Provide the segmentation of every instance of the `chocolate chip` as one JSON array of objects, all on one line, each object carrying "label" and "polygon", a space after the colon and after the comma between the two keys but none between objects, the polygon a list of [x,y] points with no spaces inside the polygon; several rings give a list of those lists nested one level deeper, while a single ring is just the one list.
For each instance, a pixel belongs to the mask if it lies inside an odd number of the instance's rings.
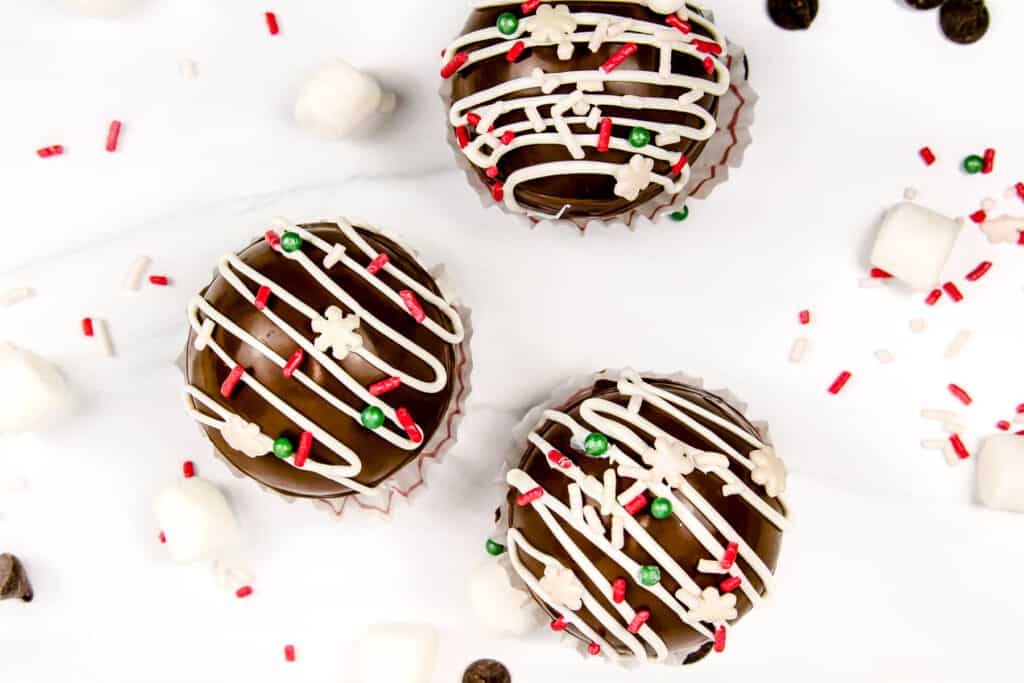
[{"label": "chocolate chip", "polygon": [[818,0],[768,0],[768,11],[774,23],[783,29],[792,30],[800,30],[809,28],[818,13]]},{"label": "chocolate chip", "polygon": [[3,553],[0,557],[0,600],[19,599],[29,603],[34,597],[32,588],[22,564],[15,556]]},{"label": "chocolate chip", "polygon": [[511,683],[511,678],[510,673],[504,665],[494,660],[486,659],[482,659],[471,664],[466,670],[462,679],[462,683]]},{"label": "chocolate chip", "polygon": [[980,40],[988,30],[990,22],[989,12],[983,0],[947,0],[942,6],[940,13],[940,21],[942,29],[947,38],[961,44],[969,44]]},{"label": "chocolate chip", "polygon": [[906,0],[908,4],[916,9],[923,10],[929,10],[934,9],[942,5],[945,0]]}]

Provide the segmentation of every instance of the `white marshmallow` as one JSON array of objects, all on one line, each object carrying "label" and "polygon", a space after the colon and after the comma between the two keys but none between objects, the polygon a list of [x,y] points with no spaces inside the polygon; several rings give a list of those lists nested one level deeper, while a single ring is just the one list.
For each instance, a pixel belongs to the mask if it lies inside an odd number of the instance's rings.
[{"label": "white marshmallow", "polygon": [[952,219],[913,203],[905,202],[892,207],[883,218],[871,255],[871,264],[886,271],[914,289],[920,291],[932,289],[940,283],[943,270],[952,252],[960,232],[960,226]]},{"label": "white marshmallow", "polygon": [[136,8],[141,2],[141,0],[65,0],[65,4],[72,9],[89,16],[114,16],[124,14]]},{"label": "white marshmallow", "polygon": [[394,110],[396,100],[393,94],[385,93],[374,79],[339,58],[321,66],[302,88],[295,106],[295,118],[302,127],[326,139],[333,140],[343,139],[367,124],[375,113],[387,113]]},{"label": "white marshmallow", "polygon": [[0,401],[0,433],[18,433],[40,429],[55,421],[56,416],[64,411],[70,403],[67,385],[58,368],[36,354],[19,348],[12,343],[0,343],[0,383],[4,388]]},{"label": "white marshmallow", "polygon": [[383,624],[371,626],[359,640],[356,646],[356,672],[354,683],[430,683],[434,669],[438,644],[438,634],[432,626],[419,624]]},{"label": "white marshmallow", "polygon": [[993,509],[1024,513],[1024,437],[1011,434],[1000,434],[987,437],[978,456],[977,481],[979,498],[983,504]]},{"label": "white marshmallow", "polygon": [[166,538],[166,547],[175,561],[185,563],[201,560],[215,560],[224,550],[237,543],[239,535],[237,520],[222,492],[211,482],[195,477],[180,480],[163,490],[157,497],[155,503],[155,512],[158,523]]},{"label": "white marshmallow", "polygon": [[471,573],[468,585],[470,602],[478,618],[486,627],[497,635],[506,636],[523,636],[538,627],[541,622],[538,610],[531,608],[533,601],[529,594],[511,585],[509,573],[497,562],[490,561],[479,566]]}]

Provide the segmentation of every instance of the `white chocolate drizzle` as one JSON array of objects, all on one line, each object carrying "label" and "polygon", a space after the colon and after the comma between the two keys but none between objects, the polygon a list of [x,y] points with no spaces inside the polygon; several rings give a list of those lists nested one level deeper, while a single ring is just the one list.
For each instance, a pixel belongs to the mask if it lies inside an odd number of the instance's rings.
[{"label": "white chocolate drizzle", "polygon": [[[630,369],[620,374],[616,390],[630,399],[626,407],[602,398],[590,397],[579,405],[581,424],[567,414],[549,409],[528,438],[552,469],[568,479],[568,504],[546,491],[523,469],[509,470],[505,481],[521,494],[544,491],[528,501],[579,570],[607,599],[601,602],[584,587],[580,599],[584,608],[637,659],[664,661],[670,654],[663,640],[646,624],[634,631],[628,628],[638,613],[630,604],[658,600],[696,631],[711,641],[717,629],[737,618],[736,595],[713,587],[703,588],[625,507],[637,496],[648,493],[671,502],[671,516],[688,530],[709,555],[697,562],[699,572],[739,578],[739,588],[755,607],[763,600],[738,562],[721,563],[728,549],[718,539],[724,538],[738,547],[738,556],[763,584],[766,596],[771,589],[772,571],[720,513],[686,479],[694,470],[715,476],[723,482],[723,496],[736,495],[781,532],[788,527],[787,506],[780,497],[785,489],[786,470],[771,447],[738,425],[682,397],[648,383]],[[571,569],[533,547],[518,529],[510,528],[507,535],[509,559],[513,569],[537,597],[614,660],[622,656],[581,619],[571,614],[580,610],[566,600],[569,590],[551,591],[551,580],[538,579],[523,563],[520,552],[544,566],[544,576],[558,576],[563,587],[570,584]],[[573,447],[578,449],[593,431],[608,437],[607,468],[600,477],[588,475],[570,459],[561,455],[539,432],[544,425],[554,422],[570,430]],[[629,588],[625,600],[615,602],[612,584],[569,535],[568,528],[580,535],[620,567]],[[637,578],[641,566],[623,551],[626,534],[681,588],[672,594],[659,583],[648,587]],[[644,404],[674,419],[719,449],[711,453],[683,443],[640,414]],[[751,448],[745,455],[720,438],[722,431],[739,438]],[[750,470],[753,483],[762,485],[757,492],[731,470],[733,464]],[[623,479],[634,481],[621,493],[617,493],[617,483]],[[776,498],[784,512],[779,512],[768,500]],[[610,613],[603,605],[610,604],[617,614]]]},{"label": "white chocolate drizzle", "polygon": [[[398,308],[406,310],[402,296],[348,254],[342,245],[329,243],[310,231],[278,219],[276,227],[301,236],[303,243],[326,254],[321,265],[301,249],[291,252],[278,249],[278,257],[295,261],[353,315],[345,316],[340,308],[332,306],[325,311],[316,311],[284,287],[246,264],[238,255],[230,254],[221,258],[217,272],[241,297],[255,305],[258,294],[243,281],[242,277],[270,290],[270,295],[309,318],[311,330],[317,333],[313,342],[288,324],[267,305],[261,312],[303,351],[365,404],[359,407],[351,406],[298,368],[292,377],[345,417],[359,422],[365,406],[380,407],[386,421],[398,427],[397,431],[382,426],[372,432],[397,448],[412,451],[423,445],[427,438],[412,439],[398,417],[398,411],[379,396],[375,396],[337,364],[351,352],[390,377],[398,377],[403,385],[431,395],[441,391],[449,384],[446,370],[441,360],[373,315],[328,275],[330,269],[341,265],[360,275]],[[329,465],[309,459],[300,467],[362,493],[371,495],[376,490],[354,480],[362,470],[361,456],[246,372],[239,382],[254,391],[302,431],[311,433],[315,441],[342,459],[344,465]],[[197,422],[220,431],[231,447],[253,458],[271,453],[274,440],[191,384],[184,389],[186,409]],[[230,369],[239,365],[211,336],[218,326],[283,369],[288,361],[216,308],[202,296],[195,296],[188,305],[188,317],[195,333],[194,348],[199,351],[208,349]],[[453,332],[427,316],[420,325],[445,342],[457,346],[465,337],[463,322],[450,301],[439,296],[389,261],[381,269],[446,316]],[[430,377],[416,377],[393,366],[362,345],[358,330],[363,324],[375,330],[427,365]],[[348,221],[339,218],[337,225],[346,238],[372,260],[379,255]],[[284,461],[297,468],[294,458]]]}]

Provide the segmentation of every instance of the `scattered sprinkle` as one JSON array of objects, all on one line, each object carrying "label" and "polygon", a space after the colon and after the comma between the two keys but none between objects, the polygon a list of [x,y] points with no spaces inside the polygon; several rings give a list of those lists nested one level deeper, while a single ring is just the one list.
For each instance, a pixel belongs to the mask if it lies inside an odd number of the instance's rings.
[{"label": "scattered sprinkle", "polygon": [[911,320],[909,324],[910,328],[913,333],[917,334],[921,333],[925,331],[927,327],[926,321],[922,318],[916,318]]},{"label": "scattered sprinkle", "polygon": [[1024,200],[1024,182],[1018,182],[1015,186],[1015,190],[1018,197]]},{"label": "scattered sprinkle", "polygon": [[252,595],[254,591],[252,586],[246,585],[237,589],[235,593],[238,599],[242,599],[246,598]]},{"label": "scattered sprinkle", "polygon": [[791,363],[798,363],[802,362],[807,350],[810,341],[806,338],[801,337],[801,338],[796,339],[792,347],[789,359]]},{"label": "scattered sprinkle", "polygon": [[170,282],[168,276],[158,275],[151,275],[148,279],[151,284],[158,286],[168,286]]},{"label": "scattered sprinkle", "polygon": [[938,421],[946,423],[950,423],[959,421],[959,415],[951,411],[935,409],[923,409],[920,416],[926,419]]},{"label": "scattered sprinkle", "polygon": [[973,282],[978,280],[985,276],[992,267],[993,263],[989,261],[983,261],[973,270],[967,274],[966,279]]},{"label": "scattered sprinkle", "polygon": [[113,345],[106,322],[102,320],[96,319],[94,323],[95,334],[99,341],[101,349],[106,357],[112,357],[115,355]]},{"label": "scattered sprinkle", "polygon": [[158,538],[160,543],[165,545],[167,541],[165,533],[161,531],[160,530]]},{"label": "scattered sprinkle", "polygon": [[142,278],[145,272],[149,267],[151,263],[150,258],[141,254],[133,260],[130,267],[127,275],[124,281],[124,288],[131,290],[138,290],[140,286]]},{"label": "scattered sprinkle", "polygon": [[889,364],[893,362],[894,358],[893,354],[889,351],[884,349],[879,349],[874,352],[874,354],[879,363],[884,364]]},{"label": "scattered sprinkle", "polygon": [[41,158],[47,158],[64,154],[65,149],[63,145],[53,145],[36,150],[37,155]]},{"label": "scattered sprinkle", "polygon": [[599,655],[601,651],[601,646],[595,642],[591,642],[588,647],[588,653],[593,656]]},{"label": "scattered sprinkle", "polygon": [[284,646],[284,657],[287,662],[295,662],[296,658],[296,653],[294,645],[289,644]]},{"label": "scattered sprinkle", "polygon": [[180,73],[183,78],[187,80],[195,80],[198,76],[198,67],[196,62],[191,59],[185,59],[180,62],[179,67]]},{"label": "scattered sprinkle", "polygon": [[959,302],[963,300],[963,295],[957,286],[952,282],[947,282],[941,288],[952,298],[954,302]]},{"label": "scattered sprinkle", "polygon": [[999,430],[1004,431],[1009,431],[1011,428],[1011,423],[1006,420],[1001,420],[996,423],[995,427]]},{"label": "scattered sprinkle", "polygon": [[967,330],[961,330],[956,335],[947,348],[944,354],[945,359],[950,359],[958,357],[970,340],[972,333]]},{"label": "scattered sprinkle", "polygon": [[275,12],[265,12],[265,19],[267,27],[271,35],[279,35],[280,30],[277,18]]},{"label": "scattered sprinkle", "polygon": [[987,219],[987,215],[986,211],[982,210],[978,210],[969,216],[972,221],[977,224],[983,224]]},{"label": "scattered sprinkle", "polygon": [[830,386],[828,390],[829,394],[837,395],[841,392],[853,375],[848,371],[842,371]]},{"label": "scattered sprinkle", "polygon": [[799,321],[801,325],[808,325],[811,321],[811,314],[809,310],[802,310],[799,314]]},{"label": "scattered sprinkle", "polygon": [[953,434],[948,438],[956,454],[962,461],[970,458],[970,453],[964,444],[961,438],[958,434]]},{"label": "scattered sprinkle", "polygon": [[996,150],[992,148],[989,148],[984,151],[982,173],[988,174],[993,173],[996,154]]},{"label": "scattered sprinkle", "polygon": [[94,337],[94,327],[92,319],[88,317],[82,319],[81,324],[82,329],[83,333],[86,337]]},{"label": "scattered sprinkle", "polygon": [[939,300],[943,296],[943,291],[940,289],[934,289],[925,300],[925,304],[929,306],[934,306]]},{"label": "scattered sprinkle", "polygon": [[948,391],[962,403],[969,406],[973,403],[972,397],[961,387],[955,383],[948,384]]},{"label": "scattered sprinkle", "polygon": [[27,287],[9,289],[0,294],[0,307],[9,307],[34,296],[34,290]]},{"label": "scattered sprinkle", "polygon": [[113,120],[109,125],[105,148],[107,152],[113,152],[117,150],[122,125],[121,121]]},{"label": "scattered sprinkle", "polygon": [[183,470],[183,476],[187,479],[191,478],[195,476],[195,464],[191,461],[185,461],[182,466]]},{"label": "scattered sprinkle", "polygon": [[937,159],[930,147],[926,147],[920,148],[919,153],[924,162],[929,166],[933,165]]},{"label": "scattered sprinkle", "polygon": [[870,277],[874,278],[883,279],[889,279],[893,277],[891,274],[883,269],[877,267],[873,267],[870,271]]}]

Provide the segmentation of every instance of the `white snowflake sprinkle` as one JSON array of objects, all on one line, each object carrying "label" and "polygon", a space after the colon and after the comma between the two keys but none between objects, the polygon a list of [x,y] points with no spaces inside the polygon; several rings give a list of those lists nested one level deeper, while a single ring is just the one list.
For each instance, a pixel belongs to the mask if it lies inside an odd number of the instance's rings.
[{"label": "white snowflake sprinkle", "polygon": [[720,594],[716,588],[708,587],[698,596],[684,592],[681,588],[676,594],[677,599],[690,608],[690,615],[701,622],[713,623],[717,624],[736,619],[738,615],[736,607],[737,597],[731,593]]},{"label": "white snowflake sprinkle", "polygon": [[540,586],[554,601],[563,605],[572,611],[576,611],[582,608],[583,586],[570,569],[559,565],[547,565],[543,576],[540,580]]},{"label": "white snowflake sprinkle", "polygon": [[566,5],[559,5],[555,7],[548,5],[541,5],[537,10],[535,15],[529,24],[529,29],[535,39],[542,41],[550,41],[558,43],[564,42],[577,29],[577,21]]},{"label": "white snowflake sprinkle", "polygon": [[777,456],[771,447],[753,451],[750,456],[755,466],[752,472],[752,480],[756,483],[764,486],[768,495],[772,497],[777,497],[785,492],[787,472],[783,460]]},{"label": "white snowflake sprinkle", "polygon": [[243,453],[250,458],[262,456],[272,451],[273,445],[273,440],[260,432],[258,425],[249,422],[236,415],[230,415],[221,428],[221,434],[227,444],[232,448]]},{"label": "white snowflake sprinkle", "polygon": [[636,200],[642,190],[650,185],[654,166],[654,160],[640,155],[634,155],[628,165],[623,166],[616,174],[617,182],[614,189],[616,195],[630,201]]},{"label": "white snowflake sprinkle", "polygon": [[331,349],[334,357],[339,360],[346,358],[351,351],[362,346],[362,338],[358,332],[360,320],[357,315],[345,315],[339,307],[331,306],[326,310],[324,318],[312,321],[312,330],[318,334],[314,341],[315,348],[320,351]]}]

